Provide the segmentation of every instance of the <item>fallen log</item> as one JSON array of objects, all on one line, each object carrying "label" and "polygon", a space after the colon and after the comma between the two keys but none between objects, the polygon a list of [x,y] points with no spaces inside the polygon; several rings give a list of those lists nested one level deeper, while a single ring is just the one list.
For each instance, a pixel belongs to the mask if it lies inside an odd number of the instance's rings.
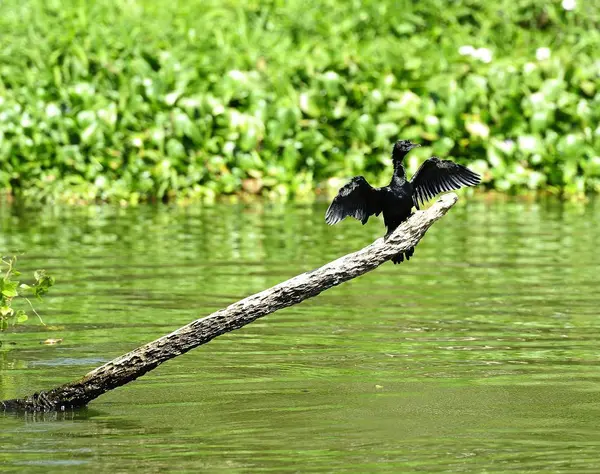
[{"label": "fallen log", "polygon": [[361,250],[347,255],[314,270],[301,274],[271,288],[243,299],[205,317],[194,321],[173,332],[117,358],[91,371],[79,380],[45,391],[38,392],[24,398],[1,401],[0,405],[4,410],[34,412],[64,411],[68,409],[83,407],[102,394],[132,381],[152,370],[162,363],[210,341],[215,337],[242,327],[261,317],[311,298],[332,287],[357,277],[376,268],[398,253],[417,245],[430,226],[444,215],[458,201],[456,194],[450,193],[443,196],[429,209],[417,212],[401,225],[386,239],[380,238]]}]

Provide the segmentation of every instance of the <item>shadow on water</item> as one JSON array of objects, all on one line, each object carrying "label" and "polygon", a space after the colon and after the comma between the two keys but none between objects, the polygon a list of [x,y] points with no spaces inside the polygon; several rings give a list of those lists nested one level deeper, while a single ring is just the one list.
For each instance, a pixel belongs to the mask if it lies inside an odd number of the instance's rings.
[{"label": "shadow on water", "polygon": [[90,420],[91,418],[102,416],[103,412],[86,407],[82,408],[58,412],[38,413],[0,412],[0,416],[7,420],[18,420],[27,423],[46,423],[57,422]]},{"label": "shadow on water", "polygon": [[[276,313],[165,364],[143,378],[98,399],[86,410],[61,414],[0,417],[0,464],[3,472],[38,471],[152,472],[166,470],[400,472],[598,472],[600,468],[600,371],[597,272],[600,259],[592,250],[600,234],[600,212],[594,202],[584,207],[550,200],[540,202],[463,200],[427,233],[411,261],[398,267],[389,264],[304,303]],[[105,361],[239,299],[364,246],[383,233],[383,223],[375,220],[364,226],[348,221],[332,228],[323,223],[324,204],[315,206],[243,205],[180,208],[170,207],[113,208],[109,206],[28,210],[4,206],[0,211],[0,249],[28,251],[20,260],[25,274],[42,265],[57,277],[57,286],[40,307],[49,329],[32,323],[0,337],[0,398],[12,398],[70,381]],[[46,346],[39,343],[49,337],[64,339],[61,345]]]}]

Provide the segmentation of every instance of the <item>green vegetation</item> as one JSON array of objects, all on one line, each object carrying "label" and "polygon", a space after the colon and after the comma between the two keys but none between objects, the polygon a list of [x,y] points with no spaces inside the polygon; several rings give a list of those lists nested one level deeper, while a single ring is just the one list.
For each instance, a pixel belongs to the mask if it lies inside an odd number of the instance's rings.
[{"label": "green vegetation", "polygon": [[416,153],[410,167],[431,154],[454,157],[483,173],[488,186],[501,190],[538,189],[576,194],[600,188],[600,60],[600,1],[478,0],[327,0],[320,2],[268,0],[136,0],[116,2],[109,0],[5,0],[0,7],[0,187],[36,200],[107,200],[133,202],[146,199],[211,199],[218,194],[244,192],[276,196],[308,194],[327,179],[361,173],[375,182],[388,161],[392,141],[402,137],[427,145]]},{"label": "green vegetation", "polygon": [[54,285],[55,279],[43,270],[35,270],[34,275],[35,282],[29,285],[15,279],[22,275],[16,268],[17,256],[10,257],[2,257],[0,261],[0,331],[4,331],[9,327],[24,322],[28,319],[28,315],[25,310],[12,308],[15,301],[22,300],[27,303],[26,307],[32,311],[39,319],[43,323],[41,318],[34,308],[31,302],[27,296],[32,296],[39,299],[48,292],[49,288]]}]

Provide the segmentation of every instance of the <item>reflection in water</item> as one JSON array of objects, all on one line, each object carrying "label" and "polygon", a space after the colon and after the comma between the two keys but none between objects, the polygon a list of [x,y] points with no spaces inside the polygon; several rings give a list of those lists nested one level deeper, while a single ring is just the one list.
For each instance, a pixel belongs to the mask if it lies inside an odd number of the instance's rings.
[{"label": "reflection in water", "polygon": [[[600,405],[600,322],[597,317],[598,254],[591,252],[600,232],[597,206],[578,207],[556,202],[488,202],[463,199],[447,216],[431,228],[410,262],[394,267],[391,263],[304,303],[271,315],[164,365],[138,381],[99,398],[86,411],[54,416],[0,416],[0,464],[4,470],[53,471],[92,469],[96,472],[181,470],[398,472],[403,471],[445,472],[522,471],[598,472],[600,468],[600,430],[597,422]],[[1,337],[11,344],[0,346],[0,398],[11,398],[68,381],[109,359],[232,302],[361,247],[381,235],[379,221],[364,226],[349,221],[332,228],[323,224],[325,206],[246,205],[178,208],[172,207],[117,209],[108,206],[27,210],[5,207],[0,210],[1,251],[27,250],[20,262],[26,273],[42,265],[57,277],[57,285],[40,308],[52,331],[32,323]],[[50,336],[65,339],[60,346],[43,346],[38,343]]]}]

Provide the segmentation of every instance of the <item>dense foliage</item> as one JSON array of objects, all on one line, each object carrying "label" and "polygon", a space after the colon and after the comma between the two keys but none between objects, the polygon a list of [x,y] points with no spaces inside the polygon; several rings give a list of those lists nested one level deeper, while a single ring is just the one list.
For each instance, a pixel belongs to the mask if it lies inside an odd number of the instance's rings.
[{"label": "dense foliage", "polygon": [[109,0],[5,0],[0,9],[0,186],[36,199],[91,199],[124,200],[213,197],[221,193],[244,192],[280,195],[308,193],[329,177],[346,177],[359,172],[380,183],[393,141],[401,137],[424,143],[410,164],[413,172],[417,161],[432,154],[454,157],[483,173],[488,186],[502,190],[543,188],[574,193],[600,189],[600,59],[600,0],[502,0],[498,1],[474,0],[326,0],[319,2],[272,0],[133,0],[116,2]]}]

